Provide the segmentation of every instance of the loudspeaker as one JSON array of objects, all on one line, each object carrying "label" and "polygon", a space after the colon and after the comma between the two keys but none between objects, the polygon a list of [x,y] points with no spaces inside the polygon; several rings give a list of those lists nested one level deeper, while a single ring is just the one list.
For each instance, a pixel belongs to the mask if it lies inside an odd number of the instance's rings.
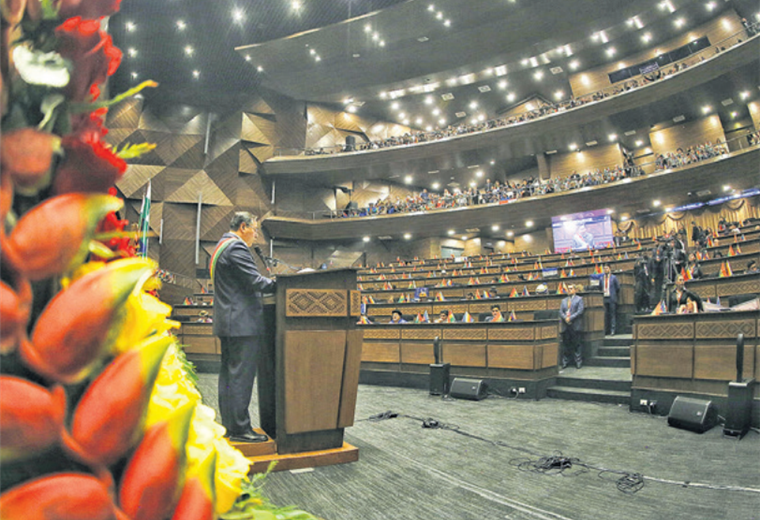
[{"label": "loudspeaker", "polygon": [[454,398],[472,400],[481,400],[487,398],[487,384],[481,380],[460,378],[454,378],[451,387],[450,396]]},{"label": "loudspeaker", "polygon": [[450,370],[450,363],[444,364],[430,364],[430,395],[443,395],[447,394],[449,390]]},{"label": "loudspeaker", "polygon": [[356,140],[355,136],[351,135],[347,135],[345,139],[345,151],[354,151],[356,146]]},{"label": "loudspeaker", "polygon": [[729,382],[727,411],[723,434],[727,436],[736,437],[740,439],[749,431],[751,421],[752,393],[754,379],[743,381]]},{"label": "loudspeaker", "polygon": [[702,433],[709,430],[715,426],[717,422],[717,410],[711,401],[676,396],[667,419],[669,426],[685,429],[698,433]]}]

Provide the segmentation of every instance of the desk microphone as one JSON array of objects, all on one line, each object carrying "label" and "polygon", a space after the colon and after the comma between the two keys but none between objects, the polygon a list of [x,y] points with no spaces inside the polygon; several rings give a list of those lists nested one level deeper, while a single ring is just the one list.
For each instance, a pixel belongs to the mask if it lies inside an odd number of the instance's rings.
[{"label": "desk microphone", "polygon": [[263,253],[261,249],[258,245],[254,245],[253,250],[254,248],[254,251],[261,261],[265,266],[267,271],[271,272],[267,258]]}]

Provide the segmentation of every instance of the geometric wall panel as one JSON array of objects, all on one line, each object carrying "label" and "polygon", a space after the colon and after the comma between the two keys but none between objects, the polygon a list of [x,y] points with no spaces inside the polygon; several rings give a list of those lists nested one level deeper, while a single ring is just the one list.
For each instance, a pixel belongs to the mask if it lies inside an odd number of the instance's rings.
[{"label": "geometric wall panel", "polygon": [[242,117],[242,128],[240,138],[243,140],[266,145],[270,145],[274,144],[264,132],[261,128],[260,122],[266,120],[257,116],[243,112]]},{"label": "geometric wall panel", "polygon": [[178,189],[164,198],[166,202],[198,203],[198,193],[202,194],[202,203],[210,205],[224,205],[231,206],[232,202],[225,195],[222,191],[211,179],[205,171],[200,171],[187,181]]},{"label": "geometric wall panel", "polygon": [[144,188],[148,181],[166,168],[163,166],[134,164],[129,166],[124,175],[115,184],[127,198],[142,198],[144,194]]}]

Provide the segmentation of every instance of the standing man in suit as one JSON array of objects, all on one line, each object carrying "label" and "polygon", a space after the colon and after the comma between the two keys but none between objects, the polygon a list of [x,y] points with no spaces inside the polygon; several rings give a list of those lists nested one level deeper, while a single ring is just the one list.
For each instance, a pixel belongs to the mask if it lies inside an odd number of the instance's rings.
[{"label": "standing man in suit", "polygon": [[620,286],[617,277],[611,271],[609,264],[605,264],[604,271],[603,285],[605,316],[605,334],[615,335],[616,331],[616,315],[618,299],[620,291]]},{"label": "standing man in suit", "polygon": [[210,268],[215,290],[214,301],[214,334],[220,338],[222,355],[218,386],[219,405],[221,420],[231,440],[238,442],[265,442],[268,436],[253,433],[248,409],[250,404],[261,344],[265,335],[266,324],[263,318],[262,293],[274,292],[275,282],[259,273],[250,250],[257,237],[258,229],[256,218],[248,212],[236,212],[232,218],[229,231],[223,235],[212,256]]},{"label": "standing man in suit", "polygon": [[562,343],[562,351],[561,368],[566,368],[572,355],[578,369],[582,368],[582,346],[581,342],[582,326],[582,317],[584,310],[583,298],[576,294],[576,285],[568,285],[569,296],[562,300],[560,308],[560,316]]}]

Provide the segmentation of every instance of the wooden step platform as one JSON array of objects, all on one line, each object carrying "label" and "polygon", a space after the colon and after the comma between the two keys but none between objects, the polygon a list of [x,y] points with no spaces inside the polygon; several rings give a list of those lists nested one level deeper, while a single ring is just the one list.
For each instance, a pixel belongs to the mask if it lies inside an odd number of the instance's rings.
[{"label": "wooden step platform", "polygon": [[271,454],[252,456],[248,456],[248,460],[251,462],[250,473],[261,473],[265,472],[272,461],[278,461],[273,471],[281,471],[313,467],[333,465],[348,463],[358,461],[359,457],[359,449],[352,445],[344,442],[341,448],[280,455],[275,453]]},{"label": "wooden step platform", "polygon": [[[240,443],[231,441],[230,444],[235,448],[242,452],[244,456],[249,457],[270,456],[276,454],[276,444],[273,439],[269,438],[268,441],[259,443]],[[258,434],[266,434],[263,430],[255,427],[254,432]]]}]

